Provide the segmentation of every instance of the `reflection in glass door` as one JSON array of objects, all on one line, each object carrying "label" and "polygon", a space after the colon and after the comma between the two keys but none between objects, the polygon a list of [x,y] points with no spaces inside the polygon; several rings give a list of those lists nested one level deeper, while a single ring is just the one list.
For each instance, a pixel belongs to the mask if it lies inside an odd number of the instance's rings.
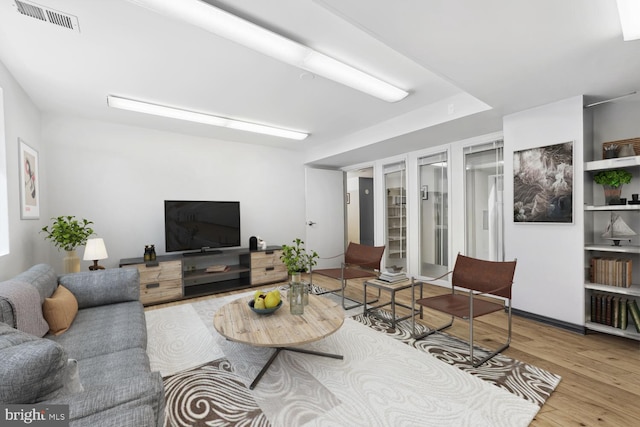
[{"label": "reflection in glass door", "polygon": [[503,190],[503,142],[502,140],[479,146],[467,147],[464,151],[465,173],[465,199],[466,255],[486,260],[499,261],[504,261],[504,249]]},{"label": "reflection in glass door", "polygon": [[447,152],[444,152],[418,159],[420,187],[420,258],[421,262],[420,273],[423,276],[438,277],[448,271],[448,254],[449,250],[448,237],[448,174]]},{"label": "reflection in glass door", "polygon": [[347,243],[352,242],[370,246],[374,246],[374,219],[373,168],[370,167],[362,169],[347,172],[347,197],[346,201],[347,223]]},{"label": "reflection in glass door", "polygon": [[386,230],[386,235],[385,266],[401,266],[406,269],[406,183],[405,161],[393,164],[384,166],[384,176],[386,200],[385,212]]}]

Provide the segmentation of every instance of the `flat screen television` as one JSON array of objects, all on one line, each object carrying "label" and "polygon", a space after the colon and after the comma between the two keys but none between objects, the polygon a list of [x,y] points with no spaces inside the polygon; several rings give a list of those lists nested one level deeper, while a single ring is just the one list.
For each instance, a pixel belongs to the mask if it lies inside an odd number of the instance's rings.
[{"label": "flat screen television", "polygon": [[165,200],[165,248],[167,252],[186,251],[198,250],[204,252],[218,248],[236,247],[240,246],[241,237],[240,224],[240,201],[187,201]]}]

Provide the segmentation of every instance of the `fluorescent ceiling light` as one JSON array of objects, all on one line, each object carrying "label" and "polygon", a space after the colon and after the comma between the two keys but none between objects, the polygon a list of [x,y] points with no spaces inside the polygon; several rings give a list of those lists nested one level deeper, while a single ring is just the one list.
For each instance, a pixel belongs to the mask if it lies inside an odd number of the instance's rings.
[{"label": "fluorescent ceiling light", "polygon": [[297,140],[304,140],[308,135],[308,133],[301,132],[278,128],[265,125],[242,121],[181,109],[154,104],[120,97],[111,95],[107,95],[107,102],[110,107],[160,116],[216,126],[281,137]]},{"label": "fluorescent ceiling light", "polygon": [[640,39],[640,1],[636,0],[617,0],[617,4],[623,35],[623,39],[626,41]]},{"label": "fluorescent ceiling light", "polygon": [[396,102],[406,97],[408,92],[305,46],[213,6],[200,0],[169,1],[165,0],[128,0],[131,2],[168,16],[177,18],[237,43],[294,66],[322,76],[389,102]]}]

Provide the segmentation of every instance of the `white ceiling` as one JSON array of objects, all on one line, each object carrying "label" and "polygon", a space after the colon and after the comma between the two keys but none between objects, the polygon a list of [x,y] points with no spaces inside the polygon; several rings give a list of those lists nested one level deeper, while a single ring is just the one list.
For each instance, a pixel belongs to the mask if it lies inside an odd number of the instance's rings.
[{"label": "white ceiling", "polygon": [[[13,0],[0,1],[0,59],[36,104],[43,111],[247,143],[304,150],[309,163],[343,166],[501,130],[503,115],[577,95],[587,95],[590,101],[622,95],[640,88],[640,41],[623,42],[614,0],[210,0],[206,1],[410,91],[408,98],[391,104],[277,61],[201,29],[148,10],[126,0],[36,0],[38,4],[78,17],[79,33],[18,14]],[[308,132],[312,136],[299,142],[107,108],[106,95],[110,94]]]}]

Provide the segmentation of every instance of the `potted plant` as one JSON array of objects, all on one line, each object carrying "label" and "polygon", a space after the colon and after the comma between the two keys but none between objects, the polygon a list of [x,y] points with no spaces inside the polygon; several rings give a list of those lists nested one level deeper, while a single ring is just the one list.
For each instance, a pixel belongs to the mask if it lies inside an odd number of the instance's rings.
[{"label": "potted plant", "polygon": [[307,252],[304,247],[304,243],[301,239],[297,238],[293,241],[294,245],[283,245],[281,259],[287,267],[288,272],[292,277],[292,282],[300,282],[301,273],[308,272],[309,269],[317,264],[316,258],[320,258],[315,251]]},{"label": "potted plant", "polygon": [[598,184],[603,185],[606,203],[607,205],[620,204],[620,198],[622,186],[623,184],[627,184],[631,181],[632,175],[630,172],[620,169],[610,170],[600,171],[594,175],[594,181]]},{"label": "potted plant", "polygon": [[50,226],[46,226],[42,228],[41,232],[46,233],[45,239],[51,240],[58,249],[64,249],[67,253],[64,261],[65,269],[65,273],[76,272],[80,271],[80,261],[76,253],[76,248],[86,244],[88,238],[94,234],[94,230],[89,226],[94,223],[86,219],[77,220],[74,216],[59,216],[56,218],[50,218],[54,221]]}]

